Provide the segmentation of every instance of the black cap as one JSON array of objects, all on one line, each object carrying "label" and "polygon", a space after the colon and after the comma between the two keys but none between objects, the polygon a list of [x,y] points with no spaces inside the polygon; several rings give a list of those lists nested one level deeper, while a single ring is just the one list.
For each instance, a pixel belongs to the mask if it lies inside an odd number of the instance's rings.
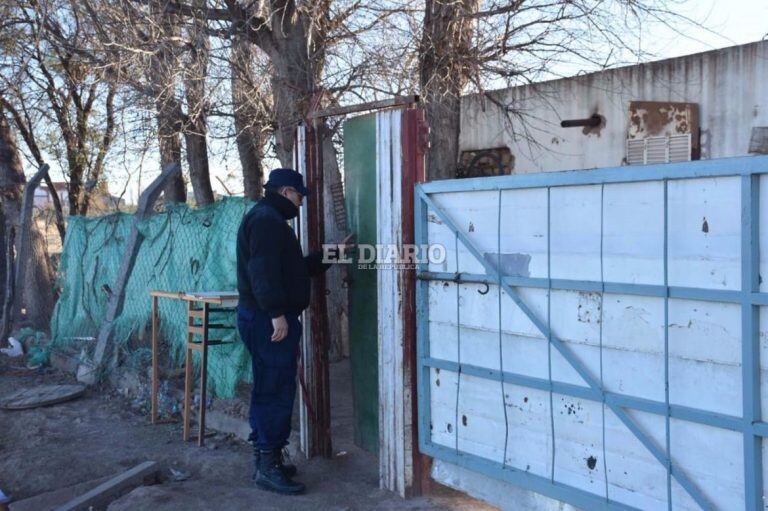
[{"label": "black cap", "polygon": [[301,195],[305,197],[309,195],[309,190],[305,187],[302,174],[292,169],[284,168],[279,168],[271,171],[267,182],[263,187],[275,189],[285,186],[290,186],[297,190]]}]

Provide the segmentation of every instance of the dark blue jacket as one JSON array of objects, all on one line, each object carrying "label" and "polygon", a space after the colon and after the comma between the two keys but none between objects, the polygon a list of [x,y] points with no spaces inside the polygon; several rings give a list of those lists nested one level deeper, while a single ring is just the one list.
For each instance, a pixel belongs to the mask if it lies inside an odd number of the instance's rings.
[{"label": "dark blue jacket", "polygon": [[295,233],[286,221],[296,216],[298,210],[290,200],[276,193],[269,192],[243,218],[237,235],[237,269],[239,304],[245,307],[266,312],[273,318],[286,314],[298,314],[310,304],[310,277],[321,274],[331,265],[322,264],[322,252],[313,253],[305,257]]}]

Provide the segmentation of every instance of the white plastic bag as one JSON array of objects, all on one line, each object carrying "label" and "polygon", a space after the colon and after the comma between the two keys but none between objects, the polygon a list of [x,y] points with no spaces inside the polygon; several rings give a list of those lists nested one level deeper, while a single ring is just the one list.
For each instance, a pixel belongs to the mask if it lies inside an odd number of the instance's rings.
[{"label": "white plastic bag", "polygon": [[9,348],[4,348],[0,349],[0,352],[11,357],[18,357],[23,355],[24,351],[21,343],[15,337],[10,337],[8,340]]}]

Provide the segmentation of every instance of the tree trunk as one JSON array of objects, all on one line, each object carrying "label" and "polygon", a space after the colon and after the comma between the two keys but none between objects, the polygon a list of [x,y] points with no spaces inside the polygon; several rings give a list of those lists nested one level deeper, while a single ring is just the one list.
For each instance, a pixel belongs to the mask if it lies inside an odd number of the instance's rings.
[{"label": "tree trunk", "polygon": [[266,144],[267,133],[266,126],[270,119],[266,118],[267,112],[258,108],[257,99],[262,92],[257,90],[253,86],[254,75],[253,70],[254,53],[250,41],[241,35],[236,34],[233,41],[231,59],[231,85],[236,141],[242,169],[245,196],[253,200],[259,200],[262,196],[264,148]]},{"label": "tree trunk", "polygon": [[[177,35],[176,20],[173,15],[165,11],[155,13],[162,28],[164,39],[159,40],[159,48],[151,60],[149,81],[153,84],[157,112],[159,147],[161,168],[164,169],[175,163],[181,169],[181,146],[180,135],[182,127],[182,117],[181,106],[176,98],[176,76],[178,68],[169,39]],[[182,173],[178,172],[167,182],[164,188],[164,199],[166,203],[186,203],[186,187]]]},{"label": "tree trunk", "polygon": [[[161,168],[165,168],[172,164],[181,165],[181,144],[177,119],[172,106],[168,105],[166,100],[163,98],[158,101],[158,111],[157,115],[160,159]],[[163,191],[165,201],[169,203],[186,203],[186,187],[182,173],[179,172],[168,180]]]},{"label": "tree trunk", "polygon": [[2,197],[0,205],[4,222],[4,257],[1,263],[4,267],[4,279],[1,284],[4,288],[4,298],[2,312],[2,328],[0,332],[0,342],[4,345],[12,327],[13,317],[14,284],[13,274],[15,263],[15,252],[13,244],[21,208],[22,193],[24,177],[14,134],[9,125],[4,110],[0,108],[0,193]]},{"label": "tree trunk", "polygon": [[[63,246],[65,240],[66,230],[63,210],[58,192],[56,191],[52,180],[49,174],[46,174],[45,179],[46,185],[48,188],[51,198],[55,215],[56,226],[59,234],[62,246]],[[44,163],[41,159],[37,160],[38,165],[42,165]]]},{"label": "tree trunk", "polygon": [[114,100],[116,93],[116,84],[109,82],[107,97],[105,102],[106,124],[104,132],[98,147],[98,151],[95,162],[91,167],[88,182],[93,184],[90,190],[86,190],[81,205],[80,216],[86,216],[95,192],[98,193],[98,184],[102,177],[105,159],[114,138],[115,121]]},{"label": "tree trunk", "polygon": [[[6,261],[8,260],[6,247],[8,242],[6,232],[5,218],[2,207],[0,207],[0,317],[2,317],[2,306],[5,302],[6,292],[6,284],[8,277],[8,268],[6,268]],[[0,344],[3,344],[2,339],[2,332],[0,332]]]},{"label": "tree trunk", "polygon": [[426,173],[429,180],[455,178],[459,157],[460,111],[461,95],[470,77],[473,47],[472,40],[474,25],[470,15],[478,10],[478,0],[426,0],[423,32],[420,51],[420,70],[421,96],[425,104],[427,120],[430,130],[430,149],[427,155]]},{"label": "tree trunk", "polygon": [[291,167],[293,163],[294,138],[297,126],[306,116],[311,106],[311,100],[316,87],[315,79],[316,75],[309,52],[306,29],[301,22],[296,22],[289,31],[283,31],[283,26],[273,30],[274,49],[268,54],[275,69],[271,79],[276,126],[275,134],[275,151],[283,167]]},{"label": "tree trunk", "polygon": [[54,302],[54,274],[50,262],[50,258],[45,245],[45,239],[34,220],[30,228],[30,258],[27,263],[29,271],[26,272],[21,293],[16,293],[23,298],[18,305],[25,310],[17,319],[14,326],[21,327],[27,326],[39,331],[48,331],[53,310]]},{"label": "tree trunk", "polygon": [[186,157],[189,170],[190,181],[193,191],[195,199],[195,205],[199,207],[211,204],[215,201],[210,179],[209,166],[207,148],[207,139],[206,135],[199,132],[201,125],[193,126],[188,128],[194,130],[193,132],[186,131],[184,136],[186,145]]},{"label": "tree trunk", "polygon": [[272,79],[272,84],[276,123],[276,128],[274,133],[275,143],[275,151],[279,161],[283,167],[291,168],[293,164],[294,139],[297,126],[303,118],[299,103],[304,101],[306,96],[298,92],[285,83],[287,79],[282,76],[275,75]]},{"label": "tree trunk", "polygon": [[[281,26],[273,26],[272,50],[265,48],[275,69],[271,79],[276,126],[275,135],[276,153],[282,165],[287,168],[293,165],[294,137],[298,124],[304,120],[311,108],[321,106],[312,104],[316,90],[316,80],[320,76],[324,58],[318,50],[322,43],[307,47],[307,23],[298,20],[287,30]],[[328,326],[330,356],[338,358],[342,355],[347,329],[342,326],[348,314],[348,293],[342,286],[344,276],[341,268],[329,270],[326,274],[326,289],[331,293],[327,296]],[[337,226],[332,212],[334,201],[331,191],[332,184],[341,182],[336,149],[332,140],[332,132],[323,126],[318,134],[323,155],[323,188],[325,242],[335,242],[343,239],[342,230]]]},{"label": "tree trunk", "polygon": [[[45,162],[43,159],[42,154],[36,141],[32,127],[8,101],[0,93],[0,108],[5,108],[13,119],[16,128],[25,142],[31,154],[40,168]],[[45,174],[45,181],[52,199],[56,221],[56,226],[59,233],[62,245],[64,243],[66,230],[63,210],[58,193],[56,193],[55,188],[49,174]],[[0,288],[4,280],[0,279]],[[6,245],[0,245],[2,248]]]},{"label": "tree trunk", "polygon": [[4,258],[3,263],[5,270],[5,278],[2,283],[4,287],[4,295],[2,305],[2,319],[0,322],[0,339],[7,339],[12,328],[11,321],[13,320],[12,315],[14,294],[14,277],[13,273],[14,263],[14,230],[11,230],[6,233],[4,248]]},{"label": "tree trunk", "polygon": [[[12,324],[16,327],[29,326],[38,330],[47,330],[53,306],[53,276],[43,238],[34,221],[30,227],[30,257],[26,263],[29,269],[26,273],[26,278],[13,291],[14,301],[12,314],[13,318]],[[19,224],[23,189],[25,181],[22,164],[17,145],[15,135],[11,129],[4,111],[0,111],[0,192],[2,196],[2,207],[6,234],[12,231],[14,238],[18,243]],[[6,275],[12,269],[6,268]]]},{"label": "tree trunk", "polygon": [[[184,131],[186,150],[190,179],[197,206],[203,206],[215,202],[211,184],[207,146],[206,99],[205,81],[208,73],[210,46],[207,34],[205,32],[205,21],[194,16],[190,21],[191,27],[189,32],[189,38],[192,43],[190,60],[185,68],[185,86],[187,105],[187,115]],[[201,7],[204,1],[197,0],[194,3]]]},{"label": "tree trunk", "polygon": [[[78,215],[82,198],[82,196],[86,193],[83,181],[84,169],[84,164],[80,162],[75,150],[72,150],[72,154],[68,156],[68,160],[67,171],[69,180],[68,189],[68,209],[69,215]],[[68,148],[67,153],[71,152]]]}]

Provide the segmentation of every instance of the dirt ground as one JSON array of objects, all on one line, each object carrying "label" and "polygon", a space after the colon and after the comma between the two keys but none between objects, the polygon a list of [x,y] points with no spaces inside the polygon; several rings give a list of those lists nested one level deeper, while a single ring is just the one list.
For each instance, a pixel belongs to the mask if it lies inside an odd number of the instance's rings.
[{"label": "dirt ground", "polygon": [[[294,460],[300,472],[298,479],[307,484],[308,494],[296,497],[284,497],[258,490],[250,480],[251,468],[250,445],[234,437],[220,434],[208,439],[205,448],[181,441],[181,423],[150,425],[147,416],[132,408],[130,401],[107,389],[92,389],[81,398],[53,406],[21,411],[0,411],[0,489],[17,500],[121,472],[147,460],[157,461],[161,467],[161,484],[137,488],[110,504],[108,510],[233,510],[246,509],[275,510],[389,510],[398,509],[421,510],[493,510],[489,506],[446,488],[437,487],[431,496],[405,500],[378,488],[378,463],[375,456],[354,446],[351,441],[352,422],[351,408],[343,402],[334,407],[334,451],[338,454],[332,459]],[[19,388],[52,383],[74,383],[74,378],[50,368],[30,370],[25,367],[23,359],[12,359],[0,354],[0,396]],[[178,482],[172,481],[170,468],[190,474],[188,479]],[[336,377],[336,388],[345,383]]]}]

